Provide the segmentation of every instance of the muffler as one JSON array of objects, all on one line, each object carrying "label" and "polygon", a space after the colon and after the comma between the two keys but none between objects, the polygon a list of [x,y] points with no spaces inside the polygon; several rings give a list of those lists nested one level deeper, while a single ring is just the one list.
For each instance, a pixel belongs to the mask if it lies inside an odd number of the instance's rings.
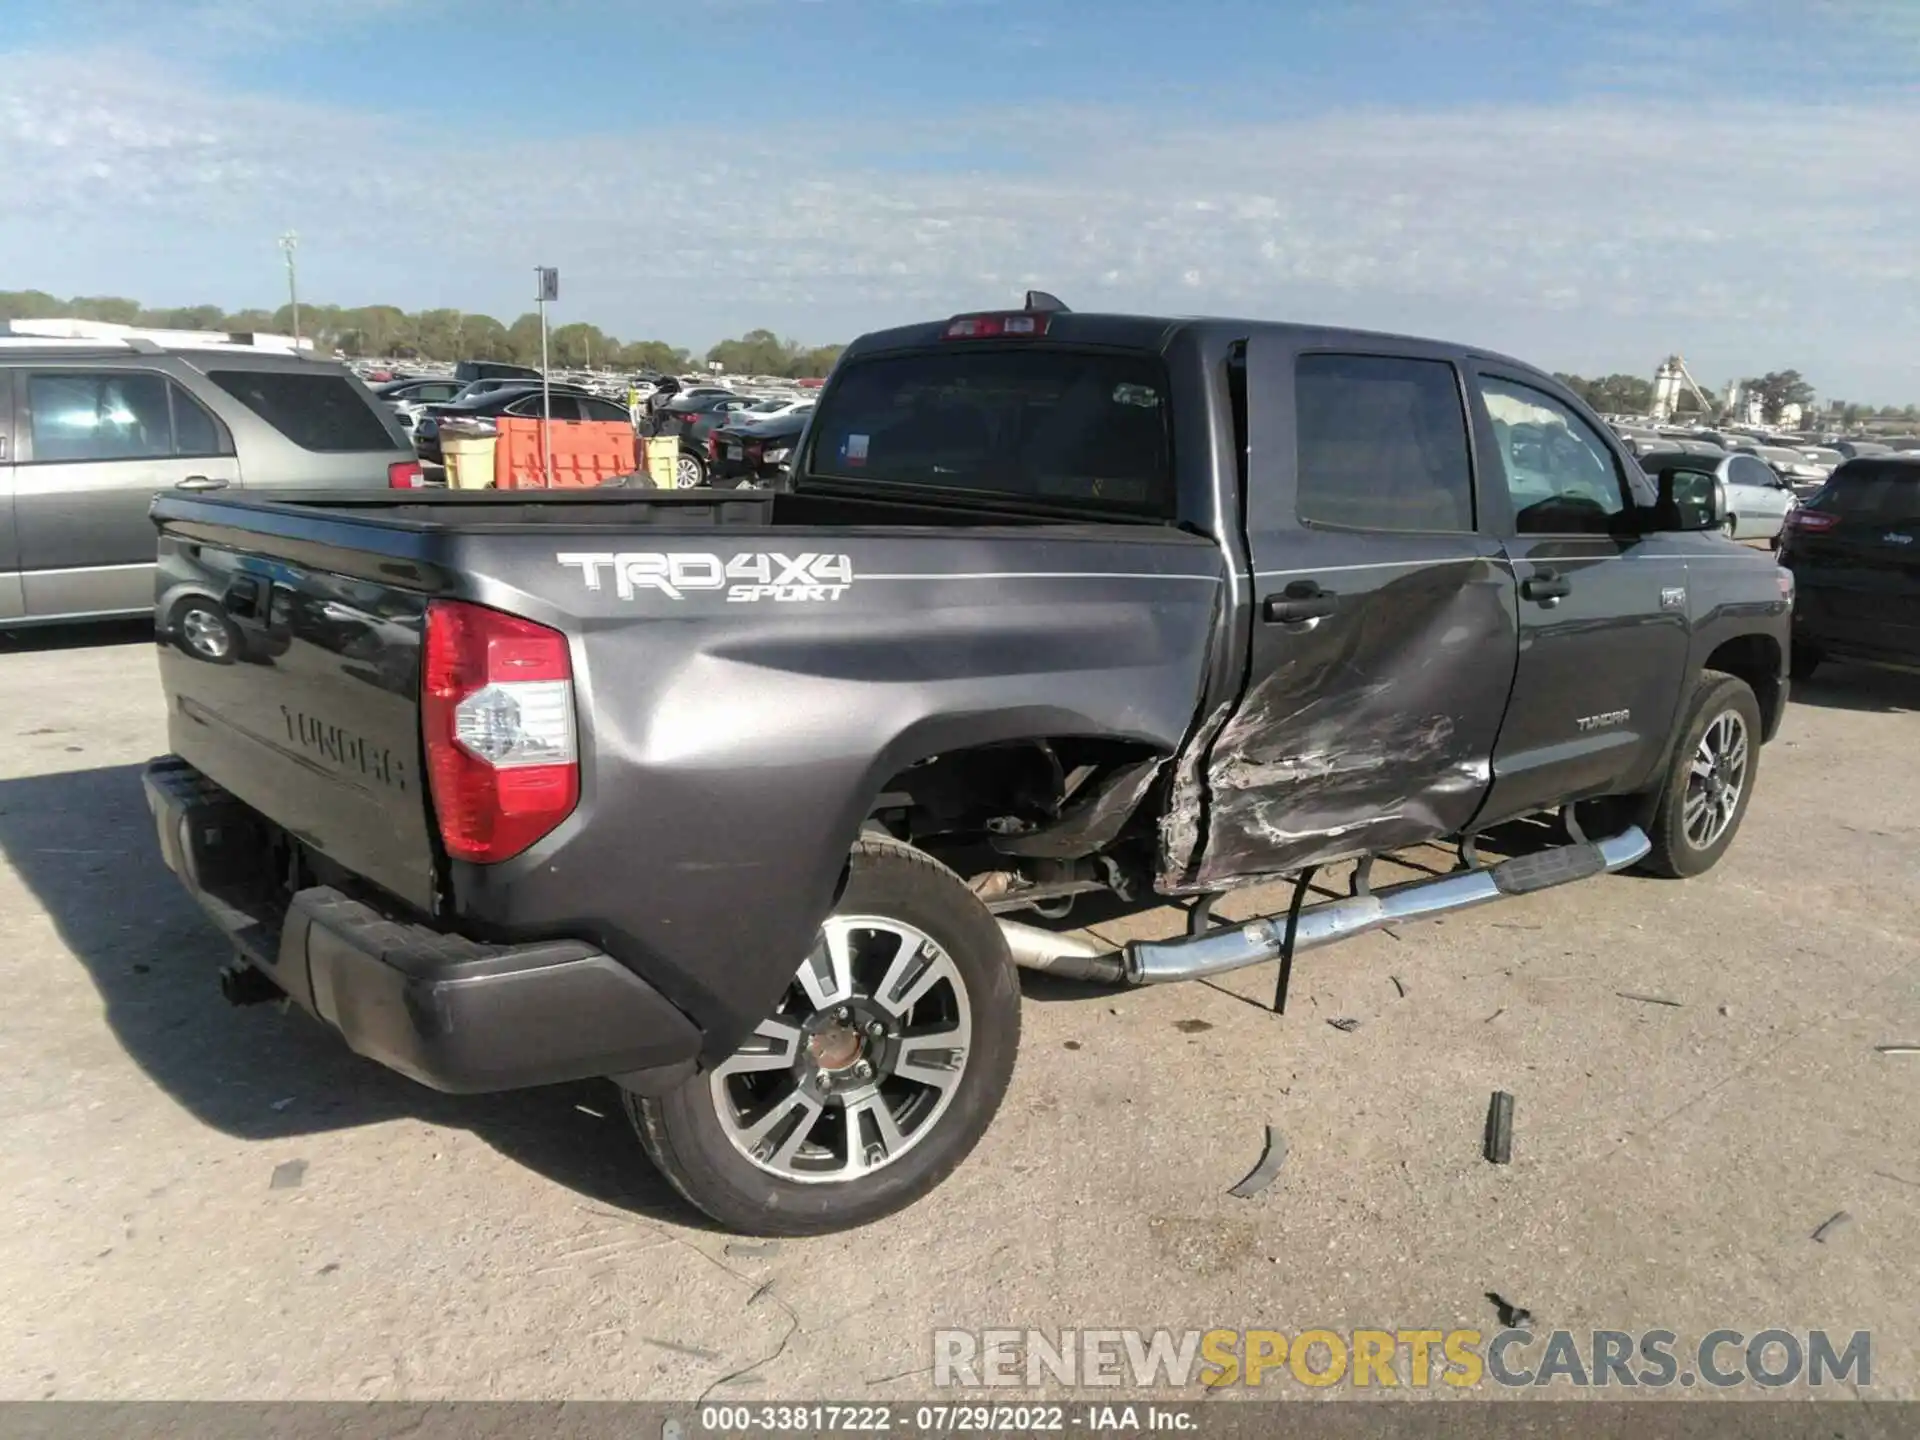
[{"label": "muffler", "polygon": [[[1294,938],[1294,953],[1335,943],[1390,925],[1443,915],[1632,866],[1652,848],[1642,829],[1631,827],[1605,840],[1567,845],[1503,861],[1491,867],[1407,883],[1376,892],[1317,905],[1300,912]],[[1286,919],[1283,915],[1161,942],[1130,942],[1120,951],[1103,951],[1098,945],[1008,921],[1000,921],[1017,965],[1073,979],[1136,986],[1205,978],[1279,959],[1285,947]]]}]

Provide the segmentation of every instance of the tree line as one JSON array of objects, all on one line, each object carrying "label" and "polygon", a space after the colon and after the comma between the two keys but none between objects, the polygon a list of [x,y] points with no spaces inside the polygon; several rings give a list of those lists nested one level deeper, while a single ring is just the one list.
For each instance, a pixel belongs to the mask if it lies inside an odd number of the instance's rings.
[{"label": "tree line", "polygon": [[[1760,399],[1764,423],[1778,423],[1789,405],[1800,405],[1805,421],[1820,425],[1849,427],[1874,420],[1920,420],[1920,405],[1874,407],[1836,399],[1819,402],[1814,387],[1796,370],[1788,369],[1741,380],[1742,389]],[[1561,372],[1554,377],[1602,414],[1644,415],[1651,412],[1654,399],[1654,382],[1636,375],[1617,374],[1591,379]],[[1703,412],[1698,399],[1684,387],[1676,399],[1676,415],[1696,415],[1711,421],[1722,418],[1724,407],[1715,399],[1714,408]]]},{"label": "tree line", "polygon": [[[442,308],[411,312],[387,304],[352,308],[303,302],[299,308],[299,330],[320,352],[338,351],[350,357],[443,360],[494,360],[537,365],[542,355],[539,316],[530,311],[508,324],[486,314]],[[292,306],[227,312],[213,305],[153,309],[119,296],[79,296],[63,299],[41,291],[0,292],[0,320],[70,318],[170,329],[294,333]],[[553,327],[548,335],[549,356],[555,367],[682,372],[697,362],[690,351],[661,340],[622,341],[593,324],[574,322]],[[712,346],[703,358],[730,373],[803,378],[824,377],[837,359],[843,346],[806,347],[761,328]]]}]

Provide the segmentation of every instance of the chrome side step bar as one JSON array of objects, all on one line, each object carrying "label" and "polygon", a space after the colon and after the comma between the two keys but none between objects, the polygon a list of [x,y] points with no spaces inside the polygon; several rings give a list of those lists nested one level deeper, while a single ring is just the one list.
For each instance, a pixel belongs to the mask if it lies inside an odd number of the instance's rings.
[{"label": "chrome side step bar", "polygon": [[[1648,854],[1652,843],[1639,827],[1596,842],[1584,842],[1508,859],[1490,867],[1412,882],[1308,908],[1300,913],[1293,942],[1294,953],[1330,944],[1391,925],[1460,911],[1515,895],[1529,893],[1631,866]],[[1016,922],[999,921],[1017,965],[1069,978],[1118,985],[1141,986],[1208,977],[1280,959],[1286,946],[1286,919],[1282,915],[1161,942],[1131,942],[1118,952]]]}]

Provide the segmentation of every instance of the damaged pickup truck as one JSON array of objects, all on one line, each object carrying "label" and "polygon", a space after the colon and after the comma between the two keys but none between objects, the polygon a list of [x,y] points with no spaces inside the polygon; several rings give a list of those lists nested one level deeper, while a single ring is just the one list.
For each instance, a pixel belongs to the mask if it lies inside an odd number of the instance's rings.
[{"label": "damaged pickup truck", "polygon": [[[1114,987],[1178,980],[1271,961],[1397,920],[1446,912],[1632,866],[1678,878],[1711,868],[1737,832],[1785,703],[1791,580],[1765,555],[1724,541],[1711,472],[1646,475],[1580,401],[1538,370],[1463,346],[1282,324],[1076,314],[1037,294],[1021,309],[914,325],[857,340],[827,384],[784,493],[663,491],[160,497],[160,659],[173,749],[146,777],[164,857],[239,951],[224,983],[232,1000],[288,997],[363,1054],[440,1090],[487,1091],[604,1076],[620,1085],[646,1151],[691,1202],[737,1231],[799,1234],[868,1222],[929,1192],[980,1139],[1010,1082],[1020,1030],[1019,963]],[[1093,896],[1192,901],[1192,934],[1110,953],[1010,916],[1062,917]],[[1207,924],[1213,897],[1354,860],[1347,896],[1234,927]],[[1371,857],[1441,839],[1460,847],[1454,872],[1374,890]],[[1534,815],[1553,843],[1482,855],[1492,826]]]}]

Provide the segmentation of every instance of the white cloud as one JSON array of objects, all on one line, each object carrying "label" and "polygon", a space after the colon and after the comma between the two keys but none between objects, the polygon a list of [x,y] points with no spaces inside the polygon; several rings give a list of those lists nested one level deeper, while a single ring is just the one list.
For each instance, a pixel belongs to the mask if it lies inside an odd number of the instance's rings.
[{"label": "white cloud", "polygon": [[12,63],[0,113],[0,265],[10,286],[134,294],[157,303],[269,303],[280,275],[272,237],[291,223],[302,231],[303,291],[326,299],[518,311],[538,260],[562,266],[564,309],[621,333],[702,341],[761,322],[815,341],[906,318],[994,303],[1034,283],[1102,307],[1294,317],[1443,333],[1511,350],[1556,368],[1647,370],[1675,347],[1705,376],[1799,365],[1827,392],[1889,402],[1920,397],[1920,245],[1920,101],[1890,93],[1849,105],[1744,103],[1701,90],[1678,102],[1635,95],[1421,113],[1380,109],[1261,124],[1166,129],[1124,112],[1044,111],[948,119],[888,135],[895,153],[1030,154],[1019,171],[889,163],[856,125],[790,132],[689,177],[668,136],[477,145],[425,136],[387,144],[377,119],[162,76],[147,62],[105,54]]}]

